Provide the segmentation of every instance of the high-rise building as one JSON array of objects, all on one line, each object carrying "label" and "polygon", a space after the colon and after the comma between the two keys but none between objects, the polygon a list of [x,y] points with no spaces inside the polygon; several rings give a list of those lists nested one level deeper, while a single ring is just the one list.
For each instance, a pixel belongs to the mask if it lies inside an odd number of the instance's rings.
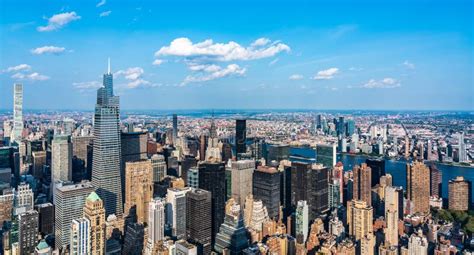
[{"label": "high-rise building", "polygon": [[89,196],[86,199],[84,209],[84,218],[89,219],[90,229],[90,248],[91,254],[101,255],[105,254],[105,211],[102,200],[95,192],[91,192]]},{"label": "high-rise building", "polygon": [[429,168],[430,168],[430,196],[434,197],[438,197],[438,198],[442,197],[442,172],[438,169],[437,169],[436,165],[432,164]]},{"label": "high-rise building", "polygon": [[236,122],[236,150],[237,158],[239,158],[239,154],[244,153],[246,153],[246,120],[244,119],[237,119]]},{"label": "high-rise building", "polygon": [[77,219],[73,219],[70,225],[70,231],[71,235],[70,240],[70,254],[72,255],[93,254],[97,254],[95,253],[91,253],[90,233],[91,233],[90,225],[90,221],[85,218],[79,218]]},{"label": "high-rise building", "polygon": [[408,255],[427,255],[428,253],[428,246],[429,244],[427,239],[423,234],[421,230],[420,230],[416,233],[414,233],[410,236],[408,246]]},{"label": "high-rise building", "polygon": [[255,167],[255,161],[251,160],[240,160],[238,161],[233,161],[231,167],[231,190],[232,196],[239,204],[243,205],[245,202],[245,198],[250,194],[252,194],[252,178]]},{"label": "high-rise building", "polygon": [[94,188],[90,182],[82,182],[82,183],[71,185],[66,185],[56,188],[55,197],[55,244],[56,248],[62,248],[70,244],[71,223],[73,219],[80,219],[83,215],[83,208],[87,198]]},{"label": "high-rise building", "polygon": [[0,225],[3,226],[4,222],[8,222],[12,220],[12,215],[14,203],[14,194],[9,193],[11,194],[6,194],[0,195],[0,204],[2,205],[0,208]]},{"label": "high-rise building", "polygon": [[371,187],[373,187],[380,183],[379,182],[380,178],[385,175],[385,159],[383,158],[367,158],[365,162],[367,165],[371,170]]},{"label": "high-rise building", "polygon": [[192,188],[198,188],[199,186],[199,171],[198,167],[190,167],[192,168],[188,169],[187,176],[187,182],[186,180],[187,186],[188,186]]},{"label": "high-rise building", "polygon": [[215,124],[214,119],[212,119],[211,122],[211,126],[209,132],[209,136],[205,153],[205,160],[209,162],[221,162],[222,158],[221,148],[219,147],[219,143],[217,131],[217,128]]},{"label": "high-rise building", "polygon": [[324,166],[330,168],[336,165],[336,159],[337,161],[336,152],[337,154],[336,144],[318,144],[316,147],[316,162],[323,165]]},{"label": "high-rise building", "polygon": [[115,214],[120,216],[123,212],[121,166],[121,148],[119,118],[119,97],[113,95],[113,76],[110,70],[110,60],[107,74],[103,74],[103,87],[97,90],[97,102],[94,115],[94,135],[92,165],[92,183],[97,190],[97,194],[103,199],[106,212],[106,215]]},{"label": "high-rise building", "polygon": [[186,237],[189,241],[197,246],[198,254],[210,254],[212,248],[211,244],[212,224],[212,197],[210,192],[202,189],[193,189],[186,194],[187,198],[187,204],[186,209],[187,213],[186,218]]},{"label": "high-rise building", "polygon": [[353,199],[358,200],[362,200],[366,202],[370,206],[372,202],[371,192],[371,184],[372,176],[371,178],[372,171],[370,167],[364,163],[360,166],[356,165],[353,169]]},{"label": "high-rise building", "polygon": [[32,172],[33,176],[37,179],[42,179],[43,175],[43,169],[46,164],[47,155],[46,151],[36,151],[32,152],[32,159],[33,163],[32,168]]},{"label": "high-rise building", "polygon": [[327,213],[329,206],[329,191],[328,184],[329,172],[328,168],[319,166],[318,164],[313,165],[308,163],[300,162],[292,162],[291,177],[291,198],[293,206],[296,206],[297,201],[303,200],[307,201],[309,209],[309,219],[312,220],[321,215]]},{"label": "high-rise building", "polygon": [[252,243],[254,242],[258,242],[262,241],[263,235],[263,224],[269,221],[268,213],[267,209],[263,204],[262,200],[254,200],[252,195],[248,195],[246,199],[244,209],[244,222],[246,227],[250,233]]},{"label": "high-rise building", "polygon": [[171,234],[178,239],[186,238],[186,226],[187,222],[186,221],[187,210],[186,201],[187,203],[186,195],[192,188],[169,188],[167,192],[166,198],[167,204],[167,211],[166,209],[167,215],[167,224],[171,229]]},{"label": "high-rise building", "polygon": [[49,203],[45,203],[41,204],[35,205],[35,209],[38,211],[39,217],[39,232],[44,236],[55,233],[54,232],[54,208],[53,204]]},{"label": "high-rise building", "polygon": [[122,254],[142,254],[144,246],[145,231],[144,226],[143,224],[139,223],[131,223],[126,226],[126,228],[123,247],[122,250]]},{"label": "high-rise building", "polygon": [[464,132],[460,132],[458,135],[459,154],[459,162],[464,162],[468,161],[468,157],[466,149],[466,145],[464,141]]},{"label": "high-rise building", "polygon": [[302,241],[299,242],[302,243],[306,242],[308,235],[309,222],[308,213],[308,205],[306,201],[302,200],[301,200],[297,202],[297,204],[295,216],[295,234],[298,241],[302,237]]},{"label": "high-rise building", "polygon": [[136,213],[138,223],[143,223],[147,221],[148,217],[148,205],[151,201],[153,196],[152,167],[151,160],[140,160],[142,161],[130,162],[125,162],[125,198],[124,213],[128,215]]},{"label": "high-rise building", "polygon": [[23,85],[21,84],[14,84],[14,88],[13,103],[14,103],[13,116],[14,119],[12,133],[10,137],[11,137],[11,143],[15,142],[18,143],[21,141],[22,138],[23,126],[24,128],[22,111],[23,107]]},{"label": "high-rise building", "polygon": [[369,255],[374,255],[375,253],[375,238],[374,234],[370,233],[366,235],[360,240],[360,254]]},{"label": "high-rise building", "polygon": [[38,235],[38,212],[34,210],[29,210],[18,215],[18,239],[20,251],[20,254],[29,254],[34,253],[37,241]]},{"label": "high-rise building", "polygon": [[353,236],[357,241],[363,238],[367,235],[373,233],[373,208],[364,201],[360,200],[353,200],[348,202],[347,211],[347,224],[349,227],[349,234]]},{"label": "high-rise building", "polygon": [[173,134],[172,138],[173,140],[173,144],[175,145],[177,144],[178,130],[178,118],[177,114],[173,114],[172,118],[173,122],[172,124],[173,126],[173,131],[172,135]]},{"label": "high-rise building", "polygon": [[225,166],[223,163],[213,162],[204,162],[199,165],[199,188],[206,190],[211,192],[212,198],[212,233],[213,243],[220,226],[224,221],[225,212],[226,194],[225,182],[226,182],[225,170]]},{"label": "high-rise building", "polygon": [[72,144],[70,138],[70,136],[66,135],[55,135],[52,142],[51,153],[51,161],[52,183],[59,181],[67,182],[68,181],[72,181]]},{"label": "high-rise building", "polygon": [[245,227],[240,205],[238,204],[231,198],[227,202],[225,206],[225,218],[224,222],[220,226],[219,231],[217,234],[215,243],[214,250],[221,254],[226,250],[226,254],[235,255],[241,254],[242,251],[248,247],[247,231]]},{"label": "high-rise building", "polygon": [[268,215],[271,219],[278,219],[280,210],[280,189],[281,173],[277,169],[273,167],[263,166],[259,166],[253,173],[253,195],[254,199],[258,200],[262,200],[263,204],[267,209]]},{"label": "high-rise building", "polygon": [[465,211],[469,210],[471,205],[472,191],[472,182],[468,180],[461,176],[458,176],[454,179],[450,180],[448,184],[449,196],[449,209],[454,210],[461,211]]},{"label": "high-rise building", "polygon": [[148,222],[148,238],[153,245],[164,239],[165,212],[165,201],[160,198],[155,198],[149,203]]},{"label": "high-rise building", "polygon": [[21,183],[17,188],[14,193],[13,215],[17,215],[23,212],[25,212],[33,209],[34,205],[34,193],[33,191],[27,183]]},{"label": "high-rise building", "polygon": [[153,182],[156,183],[160,182],[162,180],[166,177],[166,164],[164,156],[159,154],[154,154],[151,158],[151,162],[153,170]]},{"label": "high-rise building", "polygon": [[429,200],[430,192],[430,173],[429,169],[426,165],[421,162],[416,161],[411,164],[407,164],[407,198],[413,203],[412,213],[416,213],[427,214],[430,212]]}]

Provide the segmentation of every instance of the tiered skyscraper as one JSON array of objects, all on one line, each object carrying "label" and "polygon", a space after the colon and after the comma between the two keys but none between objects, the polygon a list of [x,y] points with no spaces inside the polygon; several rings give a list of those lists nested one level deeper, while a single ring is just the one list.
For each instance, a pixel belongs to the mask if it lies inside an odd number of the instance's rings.
[{"label": "tiered skyscraper", "polygon": [[110,70],[110,62],[109,60],[108,72],[103,75],[103,87],[97,90],[97,103],[95,108],[94,121],[94,138],[92,164],[92,183],[97,190],[97,194],[103,199],[106,212],[106,215],[115,214],[121,215],[123,212],[122,199],[121,174],[120,170],[121,154],[120,129],[119,124],[119,97],[113,95],[113,76]]}]

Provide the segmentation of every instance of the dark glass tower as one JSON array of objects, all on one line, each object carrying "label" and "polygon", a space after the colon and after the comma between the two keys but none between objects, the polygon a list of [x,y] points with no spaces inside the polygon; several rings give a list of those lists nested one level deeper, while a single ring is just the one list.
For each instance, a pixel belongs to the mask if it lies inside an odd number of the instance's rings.
[{"label": "dark glass tower", "polygon": [[172,136],[173,140],[173,144],[176,144],[177,142],[178,126],[178,119],[177,114],[173,114],[172,118],[173,122],[173,138]]},{"label": "dark glass tower", "polygon": [[255,200],[261,200],[266,207],[268,212],[268,216],[273,219],[278,219],[279,214],[280,200],[280,178],[281,173],[277,169],[272,167],[260,166],[253,174],[253,195]]},{"label": "dark glass tower", "polygon": [[188,240],[192,243],[196,245],[198,249],[198,254],[210,254],[212,248],[211,244],[212,224],[211,213],[212,215],[211,196],[211,192],[201,189],[193,189],[186,194],[187,200],[187,207],[186,205],[187,214],[186,235]]},{"label": "dark glass tower", "polygon": [[385,175],[385,160],[382,158],[367,158],[366,161],[367,166],[371,168],[372,171],[371,176],[371,186],[373,187],[378,184],[379,184],[381,175],[382,176]]},{"label": "dark glass tower", "polygon": [[106,215],[115,214],[120,216],[123,212],[121,174],[121,147],[119,119],[119,97],[113,95],[113,76],[110,70],[110,60],[109,65],[108,72],[103,75],[103,87],[98,90],[94,118],[94,137],[92,163],[92,183],[97,190],[96,193],[103,199]]},{"label": "dark glass tower", "polygon": [[237,158],[239,158],[239,154],[247,152],[246,151],[246,120],[244,119],[237,119],[236,122],[236,152]]}]

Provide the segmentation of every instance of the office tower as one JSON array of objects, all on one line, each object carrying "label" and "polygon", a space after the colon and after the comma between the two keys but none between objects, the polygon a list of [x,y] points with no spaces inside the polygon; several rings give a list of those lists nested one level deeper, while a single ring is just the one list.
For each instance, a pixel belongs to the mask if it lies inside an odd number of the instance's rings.
[{"label": "office tower", "polygon": [[178,130],[178,118],[177,114],[173,114],[172,118],[173,124],[172,122],[173,128],[173,134],[172,138],[173,140],[173,144],[175,145],[177,144]]},{"label": "office tower", "polygon": [[428,241],[424,235],[423,234],[421,230],[420,230],[416,233],[414,233],[410,236],[408,246],[408,255],[427,255],[428,253],[428,245],[429,245]]},{"label": "office tower", "polygon": [[95,192],[91,192],[89,196],[86,199],[84,209],[84,218],[89,219],[90,229],[90,248],[91,254],[99,254],[97,255],[105,254],[105,211],[102,200]]},{"label": "office tower", "polygon": [[14,209],[13,214],[16,215],[33,209],[34,203],[34,195],[33,191],[30,187],[29,184],[23,183],[21,183],[17,188],[14,193],[15,194],[14,199]]},{"label": "office tower", "polygon": [[46,166],[46,151],[35,151],[33,152],[32,153],[32,159],[33,163],[32,168],[32,173],[35,178],[40,179],[43,177],[43,169],[45,164]]},{"label": "office tower", "polygon": [[437,169],[436,165],[433,164],[429,166],[430,172],[430,196],[434,197],[438,197],[438,198],[442,197],[442,173],[441,171]]},{"label": "office tower", "polygon": [[336,129],[338,137],[340,135],[345,135],[346,131],[345,133],[345,126],[344,117],[342,116],[340,116],[338,121],[336,122],[335,120],[335,124],[337,124]]},{"label": "office tower", "polygon": [[355,132],[355,121],[352,119],[348,119],[346,123],[346,136],[352,136]]},{"label": "office tower", "polygon": [[155,154],[151,157],[151,161],[153,172],[153,182],[155,183],[159,182],[165,178],[166,174],[166,164],[164,156],[159,154]]},{"label": "office tower", "polygon": [[393,212],[395,209],[398,213],[398,218],[399,220],[403,220],[404,212],[404,201],[403,188],[401,187],[387,186],[385,189],[385,214],[387,213],[387,209],[391,208]]},{"label": "office tower", "polygon": [[18,234],[18,239],[20,251],[20,254],[29,254],[33,253],[36,245],[38,232],[38,212],[34,210],[29,210],[18,215],[18,227],[19,225]]},{"label": "office tower", "polygon": [[164,239],[165,212],[165,201],[160,198],[155,198],[149,203],[148,214],[148,238],[153,245]]},{"label": "office tower", "polygon": [[246,120],[244,119],[237,119],[236,122],[236,150],[237,158],[239,158],[239,154],[244,153],[246,153]]},{"label": "office tower", "polygon": [[52,142],[51,157],[51,161],[52,183],[59,181],[67,182],[68,181],[72,181],[72,146],[70,136],[66,135],[55,135]]},{"label": "office tower", "polygon": [[22,137],[23,127],[23,118],[22,114],[23,104],[23,85],[21,84],[14,84],[14,95],[13,100],[14,104],[13,115],[14,120],[13,125],[12,133],[10,137],[11,137],[11,143],[16,142],[17,144],[21,141]]},{"label": "office tower", "polygon": [[320,165],[312,165],[308,163],[300,162],[292,162],[291,177],[291,189],[292,195],[291,199],[294,206],[296,206],[297,201],[302,200],[307,201],[309,209],[309,219],[311,220],[326,213],[329,208],[329,195],[328,180],[329,170],[325,167],[321,168]]},{"label": "office tower", "polygon": [[413,204],[413,208],[412,212],[415,213],[428,214],[430,211],[429,203],[430,189],[430,177],[429,168],[421,162],[416,161],[411,164],[406,164],[407,174],[407,197]]},{"label": "office tower", "polygon": [[212,243],[214,243],[214,239],[219,229],[220,225],[224,222],[225,210],[226,193],[225,184],[226,179],[225,174],[225,166],[223,163],[211,162],[206,162],[199,165],[199,188],[206,190],[211,192],[212,198],[212,236],[213,240]]},{"label": "office tower", "polygon": [[459,162],[466,162],[468,161],[468,157],[466,149],[466,145],[464,141],[464,132],[460,132],[458,135],[459,154]]},{"label": "office tower", "polygon": [[72,255],[93,254],[97,253],[91,253],[90,226],[90,221],[85,218],[80,218],[76,219],[74,218],[70,224],[70,254]]},{"label": "office tower", "polygon": [[299,243],[305,243],[308,236],[309,220],[308,209],[308,205],[306,201],[302,200],[301,200],[297,202],[295,217],[296,224],[295,225],[295,233],[297,240],[303,239]]},{"label": "office tower", "polygon": [[263,205],[267,208],[268,212],[268,216],[272,219],[279,219],[280,201],[280,189],[281,173],[277,169],[273,167],[263,166],[259,166],[253,173],[253,188],[252,192],[254,199],[263,201]]},{"label": "office tower", "polygon": [[470,209],[472,193],[472,182],[468,180],[461,176],[458,176],[454,179],[450,180],[448,184],[449,198],[449,209],[452,210],[462,211],[466,211]]},{"label": "office tower", "polygon": [[374,255],[375,253],[375,236],[371,233],[369,233],[360,240],[360,254],[369,255]]},{"label": "office tower", "polygon": [[153,196],[152,167],[151,160],[140,160],[142,161],[130,162],[125,162],[125,197],[124,214],[129,215],[133,212],[135,212],[139,223],[143,223],[147,221],[148,217],[148,205]]},{"label": "office tower", "polygon": [[246,230],[241,212],[241,207],[232,198],[227,201],[227,203],[225,206],[225,221],[221,224],[215,240],[214,250],[221,254],[226,250],[227,254],[234,255],[242,254],[240,253],[248,247],[247,230]]},{"label": "office tower", "polygon": [[5,193],[2,195],[0,195],[0,206],[1,204],[0,208],[0,226],[3,226],[5,222],[10,222],[12,219],[12,215],[15,197],[13,193]]},{"label": "office tower", "polygon": [[199,159],[200,161],[204,161],[206,156],[207,144],[207,139],[206,135],[202,134],[199,137]]},{"label": "office tower", "polygon": [[390,206],[389,207],[389,208],[385,210],[385,216],[386,228],[384,229],[385,235],[385,245],[390,246],[398,246],[398,208]]},{"label": "office tower", "polygon": [[321,129],[322,127],[322,116],[323,115],[319,114],[316,116],[315,123],[316,129]]},{"label": "office tower", "polygon": [[125,233],[124,242],[122,252],[122,254],[142,254],[142,253],[144,246],[144,238],[145,234],[144,229],[144,225],[140,223],[132,223],[127,225]]},{"label": "office tower", "polygon": [[371,170],[371,187],[373,187],[380,183],[379,182],[380,178],[385,175],[385,162],[384,158],[367,158],[365,162],[367,165]]},{"label": "office tower", "polygon": [[212,224],[212,197],[210,192],[202,189],[193,189],[186,194],[187,198],[186,214],[186,237],[189,241],[197,246],[198,254],[210,254],[212,248],[211,244]]},{"label": "office tower", "polygon": [[94,137],[92,163],[92,183],[97,190],[97,194],[103,199],[106,212],[106,215],[114,214],[119,215],[123,214],[122,199],[121,168],[121,148],[119,118],[119,97],[113,95],[113,76],[110,70],[110,61],[108,71],[103,77],[103,87],[97,90],[97,102],[94,115]]},{"label": "office tower", "polygon": [[[356,165],[353,169],[353,199],[358,200],[362,200],[366,202],[370,206],[372,202],[371,193],[371,184],[372,176],[371,178],[372,171],[370,167],[364,163],[360,166]],[[378,179],[377,182],[378,184]]]},{"label": "office tower", "polygon": [[188,170],[187,177],[187,186],[191,187],[192,188],[198,188],[199,186],[199,171],[198,167],[192,167]]},{"label": "office tower", "polygon": [[88,163],[88,147],[92,145],[92,142],[94,137],[92,136],[74,136],[70,139],[72,140],[73,156],[73,168],[75,168],[75,171],[81,170],[83,171],[90,167]]},{"label": "office tower", "polygon": [[252,194],[252,186],[253,174],[255,167],[255,161],[251,160],[241,160],[237,161],[233,161],[231,167],[231,190],[232,198],[237,202],[242,205],[245,203],[245,198],[250,194]]},{"label": "office tower", "polygon": [[45,203],[41,204],[35,205],[35,210],[37,210],[39,215],[39,232],[44,236],[55,233],[54,232],[54,219],[55,221],[54,212],[54,208],[53,204],[49,203]]},{"label": "office tower", "polygon": [[373,233],[373,222],[372,224],[373,216],[373,208],[364,201],[360,200],[353,200],[348,202],[347,211],[347,224],[349,227],[349,234],[355,237],[356,242],[361,239],[370,233]]},{"label": "office tower", "polygon": [[83,182],[78,184],[61,186],[62,187],[56,187],[55,198],[55,246],[59,249],[69,245],[70,239],[71,223],[73,219],[80,219],[83,215],[83,208],[87,198],[94,188],[90,182]]},{"label": "office tower", "polygon": [[336,163],[336,158],[337,160],[336,153],[336,144],[318,144],[316,147],[316,162],[323,165],[323,166],[331,168],[332,167],[337,164]]},{"label": "office tower", "polygon": [[328,204],[329,208],[338,208],[341,203],[341,194],[340,190],[341,184],[339,179],[334,179],[330,181],[329,186],[329,193],[328,200],[329,198]]},{"label": "office tower", "polygon": [[176,237],[177,239],[181,239],[186,237],[186,223],[187,225],[186,218],[187,211],[186,201],[187,203],[186,194],[192,189],[188,188],[169,188],[167,192],[166,198],[167,206],[167,225],[171,227],[172,232],[172,236]]},{"label": "office tower", "polygon": [[126,133],[121,133],[120,138],[121,136],[121,145],[122,163],[135,161],[142,160],[147,158],[147,146],[148,132],[128,132]]}]

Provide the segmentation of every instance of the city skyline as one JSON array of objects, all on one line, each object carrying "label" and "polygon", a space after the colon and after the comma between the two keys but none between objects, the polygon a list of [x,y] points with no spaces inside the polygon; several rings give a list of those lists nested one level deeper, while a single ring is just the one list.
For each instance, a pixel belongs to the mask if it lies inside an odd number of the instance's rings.
[{"label": "city skyline", "polygon": [[[284,2],[251,4],[245,1],[229,10],[212,2],[197,3],[183,2],[194,11],[178,9],[171,3],[90,1],[81,4],[71,1],[46,5],[31,1],[3,2],[4,14],[0,20],[0,30],[7,40],[2,40],[0,71],[0,87],[4,99],[0,103],[0,109],[11,109],[13,83],[22,83],[24,87],[24,109],[54,109],[93,110],[95,90],[101,86],[100,74],[106,71],[108,56],[112,60],[111,66],[116,82],[115,91],[122,97],[122,110],[185,109],[275,109],[456,110],[473,111],[472,21],[472,1],[463,1],[430,3],[423,1],[374,3],[366,0],[356,7],[345,0],[336,3],[299,1],[290,6]],[[25,4],[30,6],[19,15],[11,10]],[[47,96],[52,100],[40,100]]]}]

